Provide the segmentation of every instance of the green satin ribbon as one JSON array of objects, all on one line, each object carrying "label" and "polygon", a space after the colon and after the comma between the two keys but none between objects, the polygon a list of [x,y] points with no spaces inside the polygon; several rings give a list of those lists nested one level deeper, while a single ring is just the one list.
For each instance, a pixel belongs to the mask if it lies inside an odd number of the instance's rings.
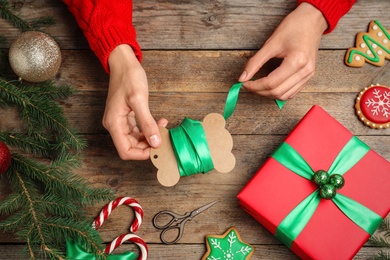
[{"label": "green satin ribbon", "polygon": [[228,93],[228,95],[226,101],[224,112],[224,115],[223,115],[226,121],[231,115],[232,115],[236,107],[240,90],[243,84],[243,82],[239,82],[234,84],[233,84]]},{"label": "green satin ribbon", "polygon": [[[283,220],[278,226],[276,232],[275,236],[287,246],[290,248],[293,242],[305,227],[316,210],[321,200],[319,193],[319,189],[317,189],[296,206]],[[381,216],[363,205],[341,194],[337,193],[332,200],[339,209],[353,222],[368,233],[372,235],[382,222],[383,220]],[[355,136],[353,136],[336,157],[328,171],[330,175],[334,173],[342,175],[348,171],[359,161],[366,155],[370,148]],[[272,157],[288,169],[302,177],[311,181],[314,172],[310,166],[300,154],[291,146],[285,142],[272,154]]]},{"label": "green satin ribbon", "polygon": [[69,260],[101,260],[105,259],[110,260],[135,260],[137,259],[137,255],[133,252],[125,252],[121,254],[105,254],[104,256],[98,257],[97,257],[91,253],[86,252],[81,246],[68,240],[66,242],[66,259]]},{"label": "green satin ribbon", "polygon": [[281,110],[287,101],[285,100],[281,100],[275,99],[275,101],[280,110]]},{"label": "green satin ribbon", "polygon": [[203,127],[199,121],[194,120],[187,118],[185,118],[180,126],[169,130],[173,148],[178,164],[180,176],[189,176],[198,173],[205,173],[214,169],[214,167],[210,153],[205,133]]},{"label": "green satin ribbon", "polygon": [[[227,100],[226,98],[226,103],[224,111],[224,117],[226,121],[233,113],[236,107],[240,90],[243,84],[243,82],[239,82],[234,84],[233,84],[228,93]],[[286,101],[274,99],[277,105],[281,110],[284,105],[285,105]]]}]

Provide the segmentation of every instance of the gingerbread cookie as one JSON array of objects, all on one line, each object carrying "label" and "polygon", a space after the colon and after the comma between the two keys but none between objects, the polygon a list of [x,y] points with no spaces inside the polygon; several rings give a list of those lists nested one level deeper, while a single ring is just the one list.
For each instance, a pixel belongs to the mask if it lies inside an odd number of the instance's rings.
[{"label": "gingerbread cookie", "polygon": [[254,251],[253,246],[242,241],[241,237],[235,227],[232,227],[223,234],[221,235],[206,235],[206,241],[207,251],[201,260],[211,260],[215,259],[228,260],[246,260],[250,259]]},{"label": "gingerbread cookie", "polygon": [[378,129],[388,128],[390,125],[390,88],[386,86],[377,84],[365,88],[361,91],[356,99],[355,107],[357,115],[362,122],[366,125],[372,128],[380,128]]},{"label": "gingerbread cookie", "polygon": [[361,67],[367,62],[373,65],[379,66],[383,66],[386,59],[390,60],[390,31],[386,30],[379,22],[380,21],[375,20],[370,22],[368,32],[359,32],[356,37],[356,42],[355,47],[349,48],[347,52],[345,57],[345,61],[346,65],[353,67]]}]

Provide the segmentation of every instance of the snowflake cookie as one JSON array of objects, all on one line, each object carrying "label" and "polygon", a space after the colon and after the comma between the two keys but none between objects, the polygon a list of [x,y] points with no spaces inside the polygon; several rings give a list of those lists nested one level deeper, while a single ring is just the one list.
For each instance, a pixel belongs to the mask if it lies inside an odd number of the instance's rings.
[{"label": "snowflake cookie", "polygon": [[366,125],[372,128],[377,128],[381,129],[390,127],[390,88],[386,86],[377,84],[365,88],[361,91],[356,99],[355,107],[357,115],[362,122]]},{"label": "snowflake cookie", "polygon": [[250,259],[255,249],[249,244],[243,242],[236,228],[233,227],[229,229],[222,235],[206,235],[206,241],[207,251],[201,260],[245,260]]}]

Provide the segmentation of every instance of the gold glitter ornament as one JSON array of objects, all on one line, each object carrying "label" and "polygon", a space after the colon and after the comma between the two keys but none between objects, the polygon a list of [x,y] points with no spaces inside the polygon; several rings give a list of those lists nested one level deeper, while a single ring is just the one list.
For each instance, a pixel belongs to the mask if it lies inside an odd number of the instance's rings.
[{"label": "gold glitter ornament", "polygon": [[22,79],[31,82],[43,82],[53,77],[57,73],[61,63],[61,52],[59,46],[52,37],[44,33],[36,31],[28,31],[19,35],[17,39],[12,44],[9,51],[9,60],[12,70]]}]

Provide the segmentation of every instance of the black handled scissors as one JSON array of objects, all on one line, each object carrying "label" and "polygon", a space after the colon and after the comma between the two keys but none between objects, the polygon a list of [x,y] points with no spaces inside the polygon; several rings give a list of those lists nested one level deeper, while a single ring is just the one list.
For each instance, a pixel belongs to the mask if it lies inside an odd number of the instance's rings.
[{"label": "black handled scissors", "polygon": [[[168,210],[165,210],[161,211],[154,216],[153,220],[153,224],[157,229],[161,229],[163,230],[160,235],[160,237],[161,241],[165,244],[173,244],[180,240],[183,234],[183,231],[185,223],[204,211],[216,203],[218,201],[214,201],[214,202],[209,203],[197,209],[190,212],[183,214],[185,215],[180,215]],[[177,237],[173,240],[172,241],[168,241],[164,238],[167,231],[171,230],[175,230],[173,229],[177,229],[178,233]],[[163,225],[159,225],[157,222],[157,219],[164,215],[171,217],[172,217],[167,224]]]}]

